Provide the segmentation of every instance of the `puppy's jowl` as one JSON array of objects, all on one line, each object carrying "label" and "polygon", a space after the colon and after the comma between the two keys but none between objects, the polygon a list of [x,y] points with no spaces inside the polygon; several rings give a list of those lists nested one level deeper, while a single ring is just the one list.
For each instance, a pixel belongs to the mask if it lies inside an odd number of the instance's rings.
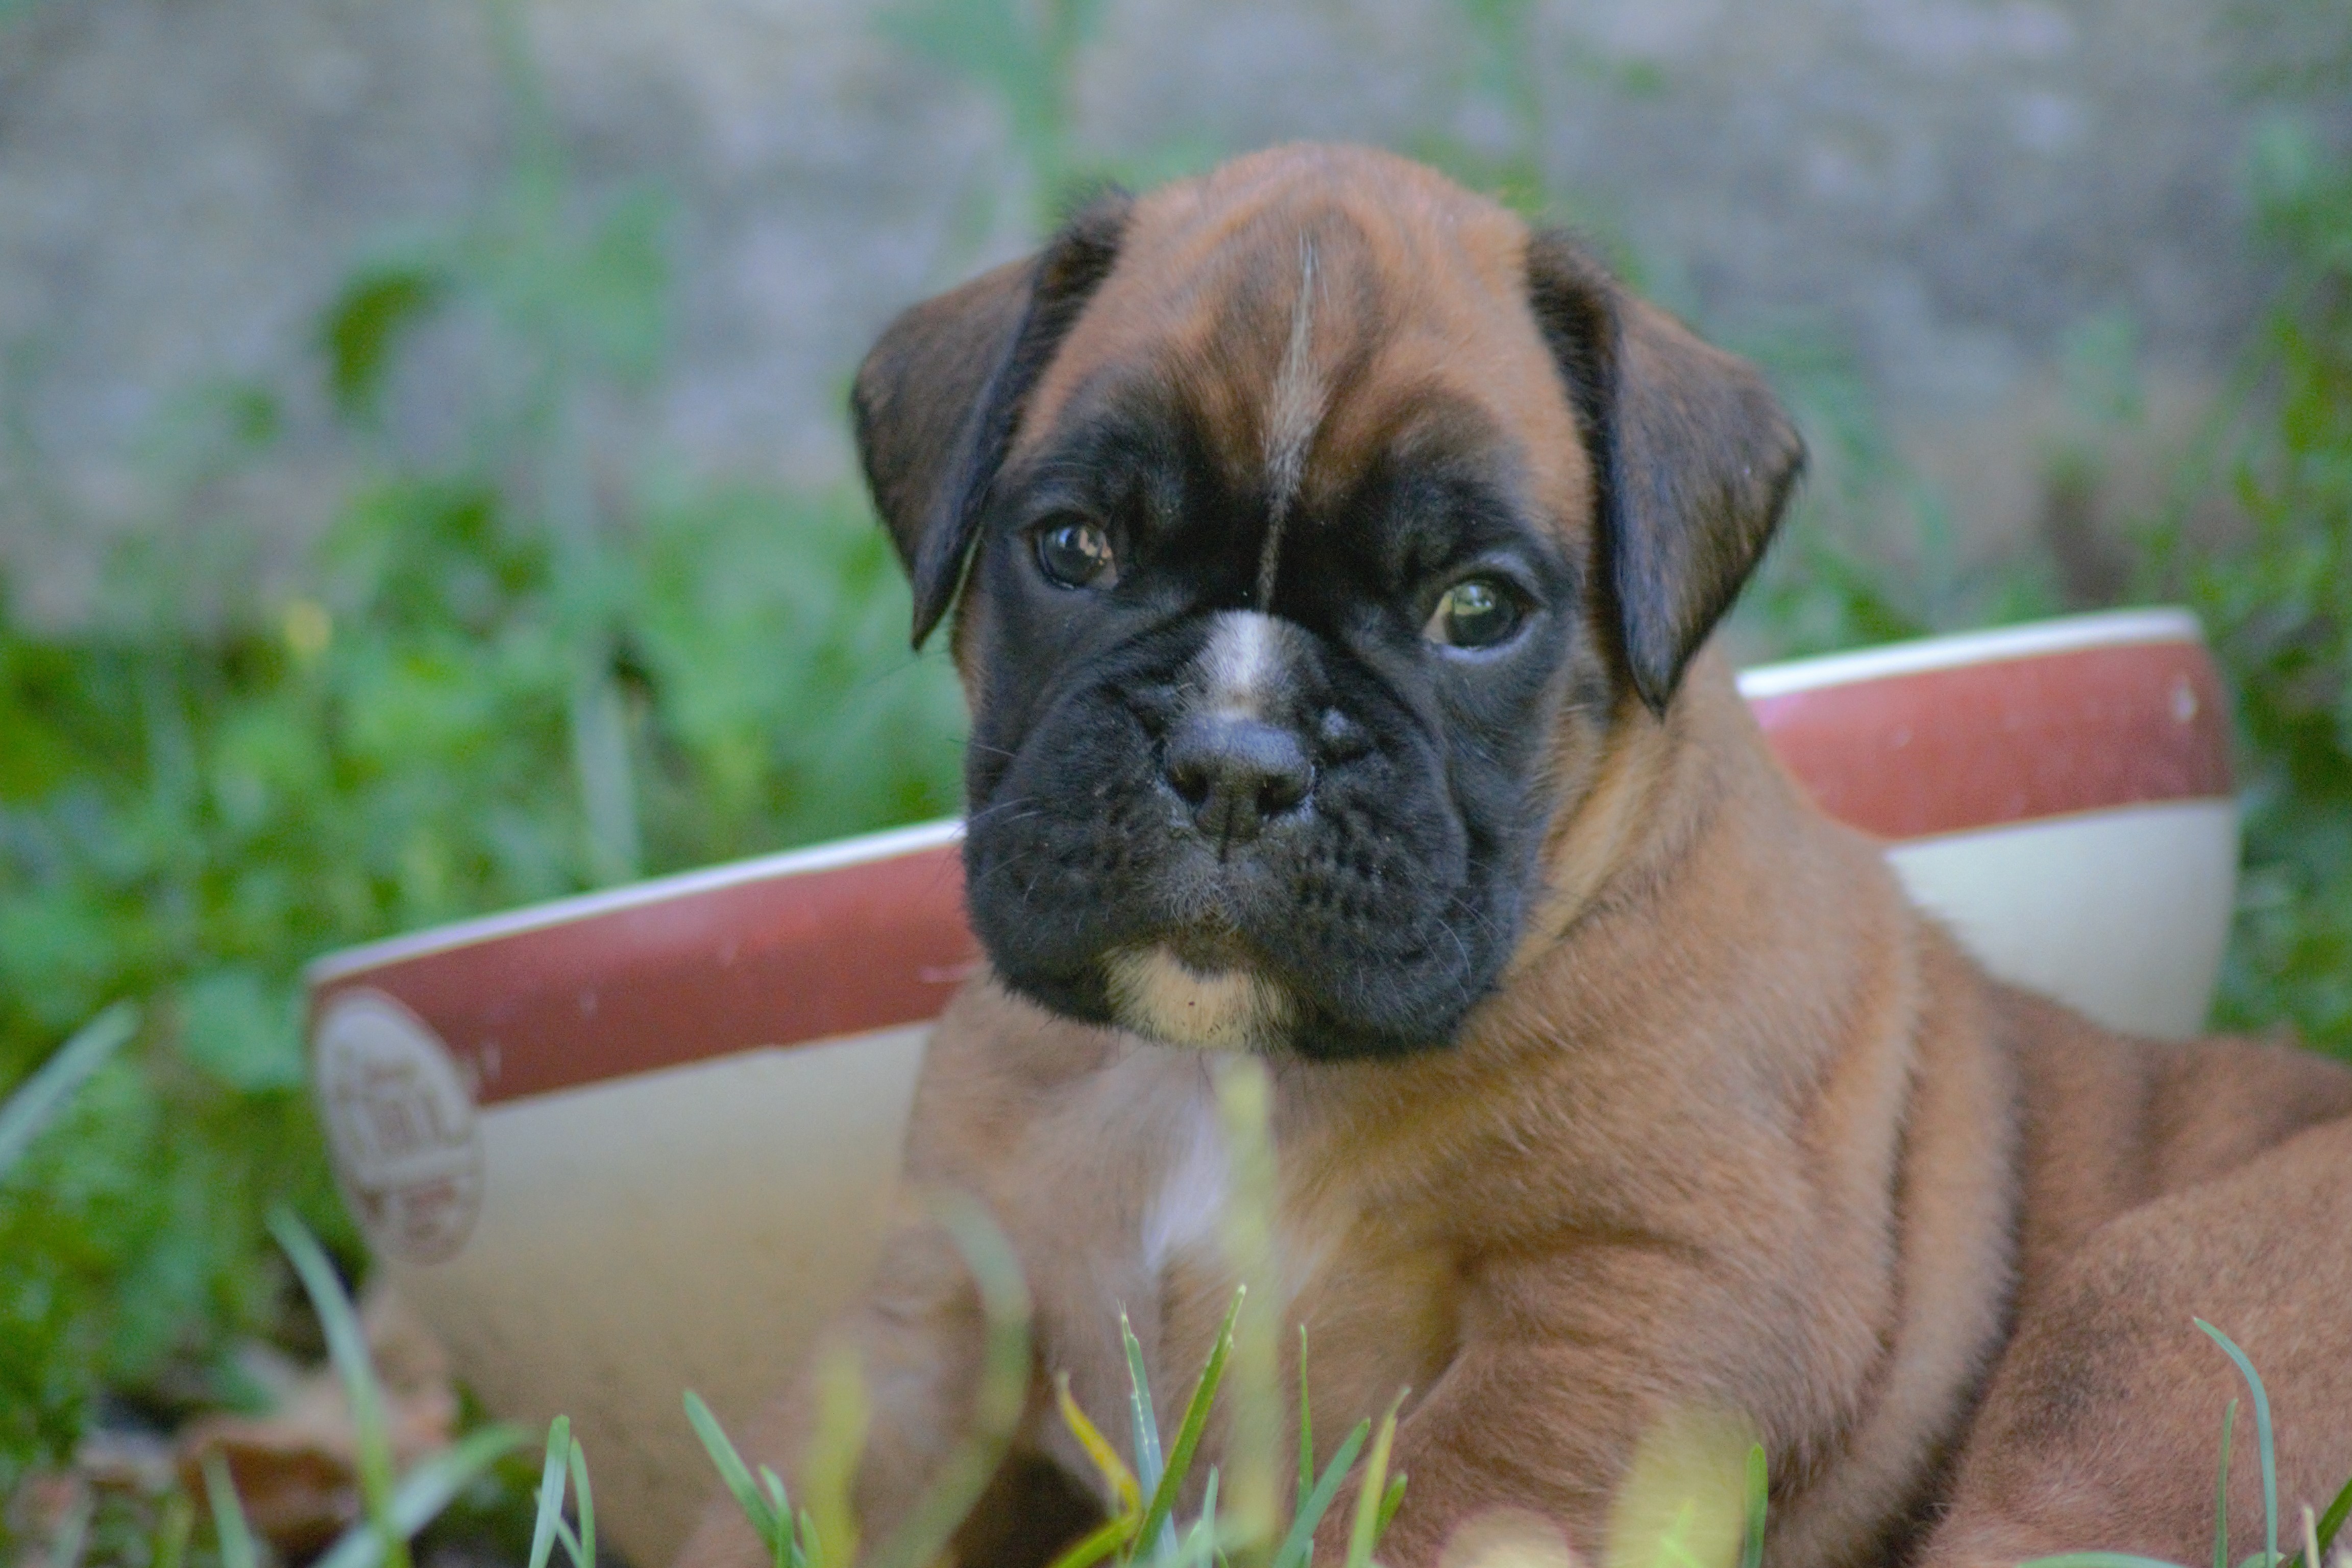
[{"label": "puppy's jowl", "polygon": [[[1202,1362],[1233,1286],[1215,1237],[1225,1173],[1203,1051],[1260,1052],[1273,1074],[1282,1318],[1310,1326],[1316,1428],[1330,1442],[1410,1384],[1396,1454],[1412,1487],[1381,1552],[1393,1568],[1430,1564],[1469,1521],[1518,1509],[1593,1556],[1641,1435],[1693,1409],[1736,1412],[1769,1449],[1775,1563],[1990,1563],[2093,1546],[2188,1559],[2210,1549],[2213,1433],[2233,1375],[2189,1322],[2221,1310],[2276,1387],[2282,1497],[2322,1501],[2352,1468],[2352,1072],[2279,1047],[2132,1041],[1990,980],[1905,903],[1873,843],[1819,816],[1771,762],[1707,637],[1764,548],[1801,459],[1794,431],[1756,372],[1624,292],[1580,250],[1412,163],[1362,150],[1293,147],[1081,214],[1041,253],[907,311],[868,356],[855,397],[867,476],[913,582],[919,639],[947,617],[970,703],[968,899],[991,965],[949,1009],[927,1058],[906,1163],[911,1179],[977,1194],[1014,1244],[1035,1300],[1036,1376],[1013,1456],[957,1548],[964,1563],[1037,1562],[1088,1523],[1094,1472],[1050,1406],[1055,1373],[1106,1431],[1125,1429],[1118,1311],[1129,1312],[1164,1407]],[[887,1535],[969,1425],[982,1331],[972,1284],[936,1228],[909,1224],[844,1334],[862,1356],[875,1414],[854,1494],[866,1542]],[[767,1419],[761,1455],[791,1477],[811,1410],[795,1391]],[[716,1512],[688,1554],[705,1565],[755,1560],[741,1524]],[[2254,1467],[2245,1465],[2232,1559],[2260,1544]]]}]

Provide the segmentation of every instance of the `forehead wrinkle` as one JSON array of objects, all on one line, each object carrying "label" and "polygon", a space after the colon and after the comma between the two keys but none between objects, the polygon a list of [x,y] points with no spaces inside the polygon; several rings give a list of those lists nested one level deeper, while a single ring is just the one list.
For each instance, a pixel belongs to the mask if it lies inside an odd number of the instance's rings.
[{"label": "forehead wrinkle", "polygon": [[[1397,444],[1437,435],[1443,426],[1468,416],[1520,465],[1527,501],[1568,533],[1581,532],[1588,524],[1593,488],[1583,441],[1555,364],[1534,329],[1530,309],[1515,300],[1509,303],[1528,320],[1525,334],[1485,300],[1432,300],[1423,318],[1390,334],[1360,374],[1350,378],[1364,393],[1339,401],[1326,423],[1323,445],[1333,468],[1359,472]],[[1435,419],[1413,417],[1418,410],[1441,411]]]},{"label": "forehead wrinkle", "polygon": [[1256,579],[1256,603],[1261,606],[1271,605],[1282,540],[1328,398],[1328,384],[1312,361],[1315,312],[1320,290],[1315,240],[1310,234],[1299,241],[1297,286],[1290,307],[1287,342],[1268,395],[1263,457],[1268,493],[1268,520]]},{"label": "forehead wrinkle", "polygon": [[[1380,548],[1402,552],[1401,561],[1429,545],[1437,558],[1525,536],[1529,526],[1548,535],[1538,512],[1541,501],[1529,494],[1528,468],[1513,431],[1480,405],[1443,385],[1422,382],[1398,388],[1364,415],[1371,423],[1363,443],[1372,457],[1339,504],[1379,531]],[[1371,495],[1388,497],[1384,505],[1366,505]]]},{"label": "forehead wrinkle", "polygon": [[1039,471],[1068,479],[1071,491],[1155,534],[1177,527],[1188,503],[1209,504],[1214,492],[1202,493],[1199,481],[1202,469],[1213,467],[1195,411],[1156,377],[1150,383],[1122,387],[1105,400],[1104,407],[1063,422],[1085,430],[1084,437],[1041,448]]}]

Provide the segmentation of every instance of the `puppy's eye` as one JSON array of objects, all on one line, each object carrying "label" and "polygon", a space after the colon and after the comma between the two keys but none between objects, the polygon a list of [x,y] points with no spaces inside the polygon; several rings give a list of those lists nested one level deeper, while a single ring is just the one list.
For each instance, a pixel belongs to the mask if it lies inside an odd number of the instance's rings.
[{"label": "puppy's eye", "polygon": [[1454,584],[1442,596],[1423,631],[1424,637],[1441,645],[1463,648],[1486,648],[1504,643],[1517,630],[1525,616],[1523,603],[1517,592],[1496,579],[1471,578]]},{"label": "puppy's eye", "polygon": [[1093,523],[1074,520],[1052,523],[1035,534],[1035,551],[1040,570],[1049,581],[1066,589],[1103,584],[1114,570],[1115,562],[1109,541],[1102,529]]}]

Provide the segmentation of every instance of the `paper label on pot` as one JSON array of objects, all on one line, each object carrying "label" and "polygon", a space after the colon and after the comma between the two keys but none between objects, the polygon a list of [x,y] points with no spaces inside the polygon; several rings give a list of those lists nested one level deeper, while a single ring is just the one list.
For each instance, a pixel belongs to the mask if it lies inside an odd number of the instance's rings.
[{"label": "paper label on pot", "polygon": [[356,990],[337,994],[320,1016],[314,1037],[316,1080],[335,1166],[344,1192],[372,1244],[389,1256],[417,1265],[444,1261],[462,1248],[478,1216],[483,1187],[483,1155],[473,1100],[450,1053],[430,1027],[400,1003],[376,991]]}]

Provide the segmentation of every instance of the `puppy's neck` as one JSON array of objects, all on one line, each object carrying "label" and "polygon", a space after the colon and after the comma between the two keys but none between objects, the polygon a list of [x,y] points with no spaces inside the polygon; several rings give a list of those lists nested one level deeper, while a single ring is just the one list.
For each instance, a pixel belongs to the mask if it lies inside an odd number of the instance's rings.
[{"label": "puppy's neck", "polygon": [[[1399,1107],[1428,1127],[1447,1120],[1440,1106],[1529,1099],[1536,1079],[1564,1073],[1591,1114],[1601,1083],[1654,1076],[1660,1081],[1803,1083],[1815,1069],[1797,1058],[1826,1048],[1860,974],[1832,954],[1873,949],[1909,929],[1903,901],[1873,842],[1822,817],[1775,760],[1721,657],[1709,651],[1695,660],[1682,689],[1663,717],[1633,703],[1611,727],[1547,836],[1546,886],[1497,990],[1472,1012],[1454,1045],[1391,1064],[1275,1063],[1277,1080],[1299,1109],[1299,1126],[1360,1123],[1395,1142]],[[1747,988],[1777,963],[1794,992],[1769,998],[1787,1018],[1790,1054],[1769,1061],[1722,1058],[1720,1032],[1702,1026],[1701,1015],[1757,1005]]]},{"label": "puppy's neck", "polygon": [[[1838,1029],[1837,1015],[1874,984],[1873,964],[1906,965],[1896,954],[1915,925],[1877,843],[1823,816],[1776,760],[1720,656],[1710,651],[1695,661],[1683,688],[1662,718],[1639,710],[1622,720],[1594,761],[1588,786],[1564,807],[1549,833],[1547,896],[1533,905],[1519,945],[1497,991],[1472,1013],[1452,1055],[1488,1066],[1570,1055],[1588,1063],[1633,1051],[1701,1073],[1754,1075],[1784,1085],[1806,1081],[1811,1058]],[[1775,1062],[1713,1058],[1724,1039],[1705,1016],[1749,1015],[1773,1010],[1788,1049]],[[1777,978],[1759,994],[1759,975]]]},{"label": "puppy's neck", "polygon": [[1557,816],[1544,845],[1543,894],[1532,908],[1525,934],[1505,977],[1507,985],[1570,938],[1580,921],[1596,910],[1633,900],[1660,882],[1700,839],[1729,795],[1743,792],[1768,811],[1807,809],[1790,795],[1722,656],[1710,647],[1695,658],[1675,700],[1663,715],[1654,714],[1628,690],[1590,763],[1559,780],[1570,802]]}]

